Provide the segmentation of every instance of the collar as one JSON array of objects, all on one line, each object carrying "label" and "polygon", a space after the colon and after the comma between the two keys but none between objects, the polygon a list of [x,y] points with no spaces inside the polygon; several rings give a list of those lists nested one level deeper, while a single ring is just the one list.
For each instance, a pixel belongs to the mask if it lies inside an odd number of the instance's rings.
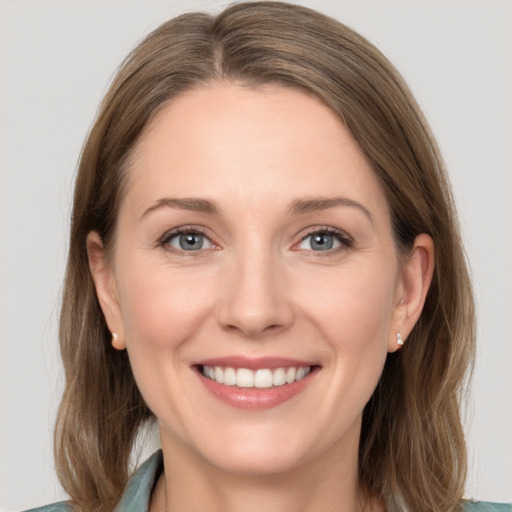
[{"label": "collar", "polygon": [[163,459],[162,450],[158,450],[148,459],[141,465],[129,480],[120,500],[114,510],[114,512],[147,512],[152,491],[163,469]]}]

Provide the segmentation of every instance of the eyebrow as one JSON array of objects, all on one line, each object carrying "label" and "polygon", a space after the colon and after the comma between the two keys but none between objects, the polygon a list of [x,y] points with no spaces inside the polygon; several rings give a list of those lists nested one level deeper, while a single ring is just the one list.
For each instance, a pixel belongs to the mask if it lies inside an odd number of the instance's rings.
[{"label": "eyebrow", "polygon": [[[293,201],[289,210],[289,214],[302,214],[329,209],[339,206],[354,207],[362,211],[373,224],[373,218],[369,210],[364,206],[356,201],[347,198],[339,197],[333,198],[322,198],[298,199]],[[141,217],[142,219],[154,211],[164,207],[173,208],[209,214],[220,214],[219,208],[211,201],[199,198],[171,198],[167,197],[158,199],[154,204],[145,210]]]},{"label": "eyebrow", "polygon": [[293,202],[290,208],[290,213],[295,214],[301,214],[329,209],[334,207],[341,206],[355,207],[364,213],[373,224],[373,217],[368,209],[363,205],[358,202],[348,198],[340,197],[335,197],[333,198],[322,198],[300,199],[293,201]]},{"label": "eyebrow", "polygon": [[159,199],[151,206],[145,210],[141,217],[143,218],[155,210],[166,207],[210,214],[218,214],[219,210],[213,202],[204,199],[194,198],[166,198],[168,197]]}]

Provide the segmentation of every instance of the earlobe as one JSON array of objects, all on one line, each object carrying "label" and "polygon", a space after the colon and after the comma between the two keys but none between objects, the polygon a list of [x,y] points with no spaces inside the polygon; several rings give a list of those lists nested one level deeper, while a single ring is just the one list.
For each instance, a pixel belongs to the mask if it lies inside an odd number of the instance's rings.
[{"label": "earlobe", "polygon": [[87,236],[86,243],[90,270],[95,286],[97,296],[107,324],[112,334],[112,346],[118,350],[122,350],[126,348],[124,340],[124,332],[120,305],[117,298],[117,294],[113,269],[106,260],[103,243],[99,234],[92,230]]},{"label": "earlobe", "polygon": [[393,352],[406,344],[406,340],[421,314],[432,279],[434,270],[434,244],[432,238],[426,234],[416,236],[413,247],[407,260],[402,266],[401,279],[401,296],[395,308],[392,330],[390,334],[389,351]]}]

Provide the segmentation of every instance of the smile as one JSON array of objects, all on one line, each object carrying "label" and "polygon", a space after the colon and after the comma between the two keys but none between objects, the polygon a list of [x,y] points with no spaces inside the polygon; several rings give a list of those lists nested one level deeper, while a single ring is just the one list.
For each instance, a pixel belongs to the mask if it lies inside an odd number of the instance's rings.
[{"label": "smile", "polygon": [[245,388],[269,388],[287,385],[301,380],[309,374],[311,370],[311,366],[292,367],[281,367],[274,369],[265,368],[254,370],[246,368],[238,368],[204,365],[201,369],[202,374],[206,377],[220,384]]},{"label": "smile", "polygon": [[257,411],[274,408],[288,401],[303,392],[313,381],[322,368],[316,362],[302,361],[284,358],[264,357],[255,359],[242,357],[226,357],[201,361],[192,365],[202,384],[209,394],[230,406],[239,409]]}]

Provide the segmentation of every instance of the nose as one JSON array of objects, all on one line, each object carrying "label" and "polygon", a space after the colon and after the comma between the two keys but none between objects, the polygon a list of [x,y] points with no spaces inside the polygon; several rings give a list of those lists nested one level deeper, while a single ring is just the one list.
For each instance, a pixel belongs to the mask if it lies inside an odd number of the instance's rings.
[{"label": "nose", "polygon": [[218,308],[218,321],[222,328],[239,333],[246,337],[255,339],[287,329],[293,321],[293,309],[287,293],[288,288],[284,274],[284,270],[268,253],[246,255],[230,265],[229,271],[222,277],[223,282],[221,298]]}]

